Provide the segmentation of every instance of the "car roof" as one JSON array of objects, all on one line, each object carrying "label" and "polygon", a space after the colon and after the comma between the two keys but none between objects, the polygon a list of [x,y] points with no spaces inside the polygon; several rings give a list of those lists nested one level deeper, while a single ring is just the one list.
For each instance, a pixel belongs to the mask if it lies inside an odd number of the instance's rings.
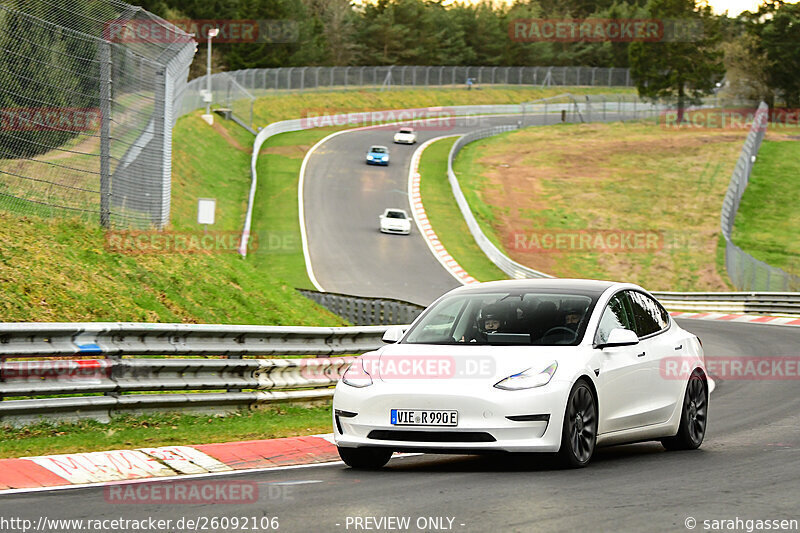
[{"label": "car roof", "polygon": [[544,278],[542,279],[507,280],[487,282],[466,286],[456,289],[459,293],[468,292],[480,293],[498,291],[528,291],[532,290],[561,291],[574,291],[599,296],[611,287],[624,285],[617,282],[597,280],[553,278]]},{"label": "car roof", "polygon": [[409,127],[401,127],[399,131],[400,132],[412,132],[414,131],[413,128]]},{"label": "car roof", "polygon": [[370,151],[371,151],[377,148],[387,150],[389,149],[385,146],[381,145],[374,145],[370,147]]}]

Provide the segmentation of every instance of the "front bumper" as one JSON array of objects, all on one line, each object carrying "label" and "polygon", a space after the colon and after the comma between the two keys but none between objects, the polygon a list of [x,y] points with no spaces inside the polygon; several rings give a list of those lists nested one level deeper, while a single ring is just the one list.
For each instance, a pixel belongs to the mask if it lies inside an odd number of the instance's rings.
[{"label": "front bumper", "polygon": [[406,235],[410,234],[410,228],[388,227],[381,226],[380,231],[384,233],[398,234],[402,234]]},{"label": "front bumper", "polygon": [[[377,383],[369,387],[355,388],[342,383],[338,383],[334,397],[333,427],[336,444],[341,447],[384,447],[396,450],[449,453],[514,452],[557,452],[560,446],[566,398],[569,392],[569,386],[551,383],[544,387],[519,391],[505,391],[481,384],[467,383],[460,386],[441,385],[439,381],[426,387],[424,392],[415,385],[412,390],[397,383]],[[457,427],[397,426],[390,423],[390,409],[404,409],[457,410],[459,419]],[[513,421],[506,417],[522,415],[548,415],[548,420]]]},{"label": "front bumper", "polygon": [[389,162],[388,160],[366,160],[367,165],[373,165],[388,166]]}]

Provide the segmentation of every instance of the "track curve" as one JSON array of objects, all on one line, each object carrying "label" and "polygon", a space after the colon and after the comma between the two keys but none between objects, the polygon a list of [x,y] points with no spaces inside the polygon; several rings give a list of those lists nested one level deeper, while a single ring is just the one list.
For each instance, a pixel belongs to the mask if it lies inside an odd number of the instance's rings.
[{"label": "track curve", "polygon": [[[395,458],[380,472],[357,472],[335,464],[217,476],[206,481],[248,480],[259,484],[258,503],[231,503],[208,506],[153,502],[136,505],[111,505],[106,488],[94,487],[1,496],[0,517],[31,519],[35,525],[39,518],[84,519],[178,520],[182,518],[278,516],[281,531],[363,531],[347,519],[396,516],[410,518],[409,529],[372,527],[384,531],[686,531],[686,519],[697,519],[697,530],[707,530],[702,521],[718,519],[799,519],[796,502],[800,500],[800,387],[797,380],[720,382],[712,397],[706,441],[700,451],[667,453],[658,443],[644,443],[600,449],[588,469],[569,471],[554,469],[547,458],[450,456],[423,455]],[[391,144],[391,131],[359,131],[336,136],[309,159],[306,198],[307,228],[315,272],[326,290],[398,298],[427,303],[457,283],[433,257],[414,228],[411,238],[377,233],[377,214],[390,203],[407,206],[405,181],[412,147],[394,147],[391,167],[366,170],[362,158],[368,144]],[[800,328],[683,319],[680,325],[702,338],[708,356],[746,357],[799,356]],[[443,517],[443,528],[416,522],[427,517]],[[419,141],[447,132],[423,132]],[[219,526],[206,531],[232,531]],[[171,526],[163,531],[187,531]],[[332,217],[326,229],[323,217]]]}]

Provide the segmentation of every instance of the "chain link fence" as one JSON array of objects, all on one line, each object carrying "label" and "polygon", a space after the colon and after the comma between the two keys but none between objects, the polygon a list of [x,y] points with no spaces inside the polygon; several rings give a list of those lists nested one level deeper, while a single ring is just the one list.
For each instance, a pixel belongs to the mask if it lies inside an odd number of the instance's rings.
[{"label": "chain link fence", "polygon": [[[253,125],[252,104],[254,99],[277,91],[340,90],[369,88],[386,90],[394,88],[423,87],[468,87],[477,90],[480,85],[539,86],[545,87],[560,86],[630,87],[634,85],[629,69],[589,67],[502,67],[480,66],[365,66],[361,67],[300,67],[248,69],[211,75],[213,101],[216,106],[231,110],[234,116],[246,124]],[[208,82],[205,76],[193,80],[186,86],[180,109],[180,116],[205,106],[203,94]]]},{"label": "chain link fence", "polygon": [[732,175],[721,212],[721,231],[725,241],[725,258],[726,268],[731,281],[738,290],[753,291],[800,291],[800,277],[790,274],[779,268],[770,265],[753,257],[732,242],[732,234],[736,215],[743,195],[748,184],[754,163],[766,132],[769,115],[769,109],[766,103],[762,102],[756,111],[753,122]]},{"label": "chain link fence", "polygon": [[97,220],[105,227],[161,227],[169,221],[171,169],[171,131],[177,116],[174,105],[183,93],[196,46],[191,36],[144,10],[116,0],[4,0],[0,5],[0,134],[0,209],[43,216],[74,214]]}]

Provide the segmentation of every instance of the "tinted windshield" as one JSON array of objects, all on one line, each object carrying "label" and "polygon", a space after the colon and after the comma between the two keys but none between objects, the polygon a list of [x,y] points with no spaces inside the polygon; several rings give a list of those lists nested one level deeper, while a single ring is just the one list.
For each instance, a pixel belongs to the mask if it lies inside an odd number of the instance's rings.
[{"label": "tinted windshield", "polygon": [[400,219],[405,219],[406,217],[404,213],[403,212],[395,211],[390,211],[386,214],[387,218]]},{"label": "tinted windshield", "polygon": [[372,149],[371,147],[371,152],[376,153],[387,153],[387,149],[382,147],[373,147]]},{"label": "tinted windshield", "polygon": [[578,294],[534,292],[517,292],[513,293],[458,294],[444,299],[434,305],[411,330],[403,342],[414,344],[458,344],[467,343],[499,345],[578,345],[583,336],[594,302],[589,296]]},{"label": "tinted windshield", "polygon": [[409,134],[413,132],[413,130],[409,129],[403,129],[399,130],[399,133],[405,134]]}]

